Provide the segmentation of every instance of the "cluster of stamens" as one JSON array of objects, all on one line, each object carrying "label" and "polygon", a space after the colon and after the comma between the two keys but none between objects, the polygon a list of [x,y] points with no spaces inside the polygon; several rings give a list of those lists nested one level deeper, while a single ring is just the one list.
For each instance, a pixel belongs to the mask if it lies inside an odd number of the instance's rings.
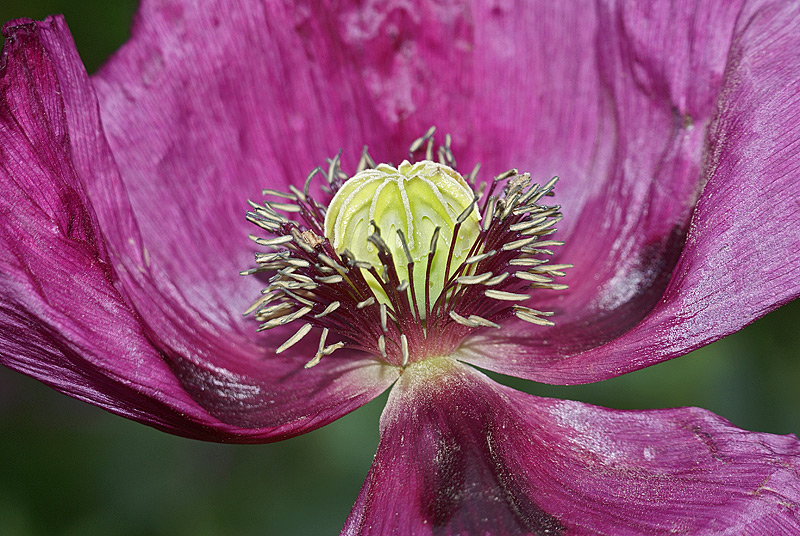
[{"label": "cluster of stamens", "polygon": [[[437,248],[444,232],[438,225],[432,235],[424,268],[425,285],[414,284],[415,266],[405,234],[398,229],[396,239],[402,247],[393,254],[375,221],[367,240],[377,251],[378,264],[358,257],[347,248],[337,252],[325,232],[325,219],[328,203],[320,204],[315,198],[331,199],[349,178],[340,168],[340,154],[327,161],[327,170],[318,167],[307,176],[303,190],[289,185],[290,193],[266,189],[263,194],[280,200],[252,203],[246,218],[270,234],[268,238],[250,236],[258,244],[271,250],[255,254],[257,266],[241,274],[266,274],[269,280],[260,297],[244,314],[254,313],[262,331],[296,322],[302,325],[275,351],[279,354],[303,339],[314,328],[320,329],[318,349],[305,368],[315,366],[322,358],[345,346],[372,354],[393,365],[404,367],[411,362],[451,354],[468,334],[479,329],[500,328],[500,323],[512,316],[536,325],[552,325],[550,313],[523,306],[533,289],[564,289],[566,285],[554,283],[553,276],[563,276],[568,264],[549,264],[547,258],[561,241],[547,239],[561,218],[558,206],[542,206],[539,201],[552,192],[557,177],[542,186],[531,183],[530,175],[512,169],[476,186],[479,165],[465,178],[475,194],[470,204],[454,220],[448,249]],[[475,238],[462,262],[454,262],[456,241],[466,221],[477,209],[480,216]],[[433,128],[411,145],[409,158],[424,150],[424,160],[434,160]],[[439,164],[456,169],[448,135],[445,143],[436,150]],[[378,167],[364,147],[356,173]],[[432,271],[434,256],[447,253],[443,274]],[[311,195],[314,178],[323,176],[318,195]],[[429,292],[438,276],[442,290],[437,296]],[[298,221],[288,218],[288,214],[298,215]],[[332,333],[340,340],[328,341]],[[374,288],[376,281],[382,293]]]}]

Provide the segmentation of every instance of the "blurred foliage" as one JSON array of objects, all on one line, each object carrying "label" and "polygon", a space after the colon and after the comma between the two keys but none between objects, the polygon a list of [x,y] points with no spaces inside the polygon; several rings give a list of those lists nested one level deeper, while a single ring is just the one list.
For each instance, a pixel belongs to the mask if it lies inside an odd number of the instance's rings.
[{"label": "blurred foliage", "polygon": [[[79,535],[83,534],[177,536],[183,535],[334,534],[341,528],[369,468],[378,440],[378,420],[386,395],[327,427],[294,439],[269,445],[249,446],[208,444],[170,436],[63,396],[33,380],[0,367],[0,532],[4,535]],[[800,373],[800,329],[800,302],[794,302],[736,334],[682,358],[601,383],[571,387],[547,386],[494,375],[498,380],[533,394],[576,399],[614,408],[645,408],[691,406],[706,407],[743,428],[782,434],[800,432],[800,391],[796,387]],[[93,72],[126,38],[135,2],[4,0],[0,8],[0,21],[20,17],[42,18],[50,13],[64,13],[88,69]]]},{"label": "blurred foliage", "polygon": [[40,20],[52,14],[64,14],[82,58],[89,72],[94,72],[110,54],[114,52],[128,38],[130,22],[137,6],[137,2],[133,0],[115,0],[108,2],[97,0],[3,0],[0,4],[0,24],[13,19],[25,17]]}]

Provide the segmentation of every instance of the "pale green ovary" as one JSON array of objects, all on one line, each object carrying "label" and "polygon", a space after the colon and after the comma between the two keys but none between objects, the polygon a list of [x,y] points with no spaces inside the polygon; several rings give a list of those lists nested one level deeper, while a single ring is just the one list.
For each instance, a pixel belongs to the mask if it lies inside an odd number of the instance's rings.
[{"label": "pale green ovary", "polygon": [[[340,253],[346,249],[350,250],[358,260],[369,262],[382,274],[376,247],[366,239],[374,230],[369,222],[374,221],[393,256],[400,280],[408,280],[407,258],[397,231],[403,231],[414,263],[414,289],[418,303],[424,304],[425,274],[431,238],[437,226],[441,228],[431,271],[430,286],[430,301],[434,302],[443,288],[445,266],[456,218],[471,204],[474,194],[462,177],[450,168],[431,162],[425,161],[412,165],[405,161],[396,169],[384,164],[356,175],[346,182],[332,200],[325,221],[325,231],[335,250]],[[471,246],[477,236],[479,216],[477,209],[473,211],[462,224],[453,256],[450,273],[465,260]],[[377,281],[369,273],[364,273],[379,302],[388,303],[388,299]]]}]

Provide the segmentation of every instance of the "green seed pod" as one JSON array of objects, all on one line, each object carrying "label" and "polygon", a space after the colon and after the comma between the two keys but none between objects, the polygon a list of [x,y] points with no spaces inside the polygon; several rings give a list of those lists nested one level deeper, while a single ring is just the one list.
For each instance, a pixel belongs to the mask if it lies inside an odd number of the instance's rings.
[{"label": "green seed pod", "polygon": [[[414,264],[413,275],[416,300],[421,303],[425,298],[426,272],[432,238],[437,226],[440,230],[427,284],[432,305],[443,289],[446,266],[457,218],[473,204],[474,192],[460,174],[448,166],[429,161],[423,161],[413,164],[405,161],[396,168],[385,164],[356,174],[343,185],[331,201],[325,219],[325,233],[338,254],[347,249],[354,254],[356,260],[370,263],[381,274],[383,269],[378,257],[378,248],[367,238],[376,231],[371,222],[377,227],[392,256],[400,279],[409,281],[408,259],[399,230],[405,239],[410,257]],[[474,206],[460,226],[450,262],[450,275],[465,260],[479,232],[480,213]],[[376,279],[365,271],[365,276],[378,300],[388,304],[388,298]]]}]

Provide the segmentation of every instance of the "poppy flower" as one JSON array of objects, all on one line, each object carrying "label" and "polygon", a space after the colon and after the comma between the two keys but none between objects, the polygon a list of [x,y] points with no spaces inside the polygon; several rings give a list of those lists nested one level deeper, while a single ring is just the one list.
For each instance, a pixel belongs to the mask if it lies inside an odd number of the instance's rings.
[{"label": "poppy flower", "polygon": [[[380,424],[381,438],[375,460],[343,530],[343,534],[775,534],[799,530],[800,446],[796,438],[744,431],[700,408],[623,411],[530,396],[493,382],[475,367],[546,383],[575,384],[606,379],[670,359],[731,333],[798,296],[800,256],[798,216],[800,16],[784,2],[621,4],[613,2],[509,4],[378,3],[202,5],[144,1],[127,44],[92,78],[86,74],[62,18],[7,23],[0,78],[0,361],[76,398],[171,433],[209,441],[273,442],[321,427],[391,389]],[[262,313],[265,331],[245,311],[266,285],[263,278],[238,274],[253,263],[253,219],[272,231],[270,204],[257,204],[246,221],[247,199],[259,199],[263,188],[302,197],[307,174],[330,154],[352,175],[365,143],[376,163],[399,162],[430,123],[454,135],[443,161],[482,165],[496,175],[514,166],[536,180],[561,176],[553,198],[561,214],[552,264],[572,264],[564,279],[569,289],[530,288],[531,309],[490,309],[476,299],[444,317],[441,331],[425,335],[441,343],[434,352],[400,330],[388,348],[366,336],[401,318],[390,293],[343,306],[353,322],[339,328],[343,341],[297,337],[296,318]],[[340,284],[335,273],[292,296],[296,314],[310,291]],[[328,267],[370,271],[337,249]],[[316,233],[304,243],[317,259],[334,242]],[[435,317],[409,311],[402,326],[412,330]],[[345,184],[334,159],[329,176],[334,190]],[[498,222],[508,245],[522,230]],[[261,247],[289,246],[281,234]],[[502,301],[510,296],[484,292],[482,299]],[[401,270],[383,280],[402,283]]]}]

